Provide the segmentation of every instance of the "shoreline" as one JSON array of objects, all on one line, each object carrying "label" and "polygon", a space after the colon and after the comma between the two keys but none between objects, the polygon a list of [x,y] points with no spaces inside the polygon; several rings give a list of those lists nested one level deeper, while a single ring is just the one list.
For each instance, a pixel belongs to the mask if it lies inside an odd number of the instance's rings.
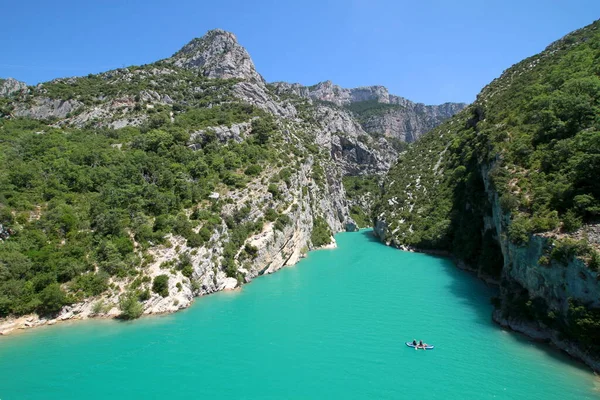
[{"label": "shoreline", "polygon": [[[241,285],[230,287],[226,285],[217,290],[207,293],[192,297],[189,301],[181,303],[177,309],[171,309],[164,311],[156,311],[151,307],[146,310],[139,318],[132,320],[123,320],[119,318],[120,312],[115,306],[105,313],[93,313],[87,312],[91,303],[97,299],[89,298],[82,302],[75,303],[64,308],[57,314],[52,317],[42,317],[34,313],[15,317],[0,318],[0,342],[2,337],[11,336],[17,336],[36,328],[53,326],[92,320],[113,320],[126,322],[133,321],[148,317],[157,317],[174,314],[190,307],[200,298],[224,291],[231,292],[241,291],[244,286],[250,283],[259,276],[268,275],[283,269],[279,268],[266,274],[260,274]],[[332,250],[337,248],[337,243],[333,237],[330,243],[314,249],[310,251],[323,250]],[[282,267],[293,267],[305,256],[299,258],[294,264],[288,265]]]}]

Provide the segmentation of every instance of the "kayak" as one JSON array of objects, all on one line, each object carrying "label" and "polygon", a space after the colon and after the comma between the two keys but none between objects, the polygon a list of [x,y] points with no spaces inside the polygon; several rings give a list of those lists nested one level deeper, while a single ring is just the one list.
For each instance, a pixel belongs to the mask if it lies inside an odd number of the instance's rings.
[{"label": "kayak", "polygon": [[411,342],[406,342],[406,345],[409,347],[420,349],[425,349],[427,350],[434,349],[434,346],[432,345],[428,345],[423,348],[424,347],[418,347],[418,345],[416,346]]}]

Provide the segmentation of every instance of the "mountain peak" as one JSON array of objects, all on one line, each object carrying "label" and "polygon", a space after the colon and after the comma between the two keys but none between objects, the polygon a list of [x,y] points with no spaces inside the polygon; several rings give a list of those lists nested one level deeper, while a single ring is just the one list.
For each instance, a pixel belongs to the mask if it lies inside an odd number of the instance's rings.
[{"label": "mountain peak", "polygon": [[225,79],[236,78],[264,83],[262,76],[256,70],[253,62],[250,56],[244,47],[239,44],[236,37],[233,33],[220,29],[214,29],[207,32],[203,37],[194,39],[184,46],[167,61],[171,62],[175,65],[183,68],[197,70],[209,78],[218,78]]}]

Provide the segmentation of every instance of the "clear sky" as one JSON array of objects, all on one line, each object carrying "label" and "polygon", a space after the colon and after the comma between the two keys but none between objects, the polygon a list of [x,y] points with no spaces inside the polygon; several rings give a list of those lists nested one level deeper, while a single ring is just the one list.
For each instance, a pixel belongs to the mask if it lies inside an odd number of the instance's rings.
[{"label": "clear sky", "polygon": [[482,87],[511,65],[542,50],[551,42],[600,18],[600,0],[359,0],[341,1],[313,0],[221,0],[215,1],[183,0],[161,1],[154,0],[52,1],[41,0],[19,1],[4,0],[0,30],[0,77],[11,77],[33,84],[59,77],[88,74],[125,66],[149,63],[171,55],[193,38],[201,36],[209,29],[220,28],[235,32],[240,43],[248,49],[259,71],[267,81],[290,81],[308,85],[327,80],[349,87],[379,84],[387,86],[392,93],[429,104],[451,101],[471,102]]}]

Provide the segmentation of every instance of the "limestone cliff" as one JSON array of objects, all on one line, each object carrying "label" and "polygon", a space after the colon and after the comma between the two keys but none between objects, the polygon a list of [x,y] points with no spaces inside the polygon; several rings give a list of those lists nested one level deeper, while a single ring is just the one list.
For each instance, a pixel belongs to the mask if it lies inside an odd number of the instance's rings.
[{"label": "limestone cliff", "polygon": [[273,84],[277,93],[282,94],[290,94],[315,100],[332,103],[340,107],[344,107],[351,111],[362,126],[365,131],[373,135],[381,135],[398,139],[408,143],[413,142],[424,133],[432,129],[464,108],[465,103],[445,103],[441,105],[425,105],[421,103],[415,103],[405,98],[389,94],[388,89],[383,86],[372,86],[347,89],[334,84],[330,81],[325,81],[312,86],[279,82]]},{"label": "limestone cliff", "polygon": [[236,78],[258,82],[265,82],[256,70],[253,62],[245,48],[238,43],[236,36],[232,33],[217,29],[209,31],[204,37],[194,39],[171,57],[165,61],[181,68],[196,70],[207,77],[225,79]]}]

